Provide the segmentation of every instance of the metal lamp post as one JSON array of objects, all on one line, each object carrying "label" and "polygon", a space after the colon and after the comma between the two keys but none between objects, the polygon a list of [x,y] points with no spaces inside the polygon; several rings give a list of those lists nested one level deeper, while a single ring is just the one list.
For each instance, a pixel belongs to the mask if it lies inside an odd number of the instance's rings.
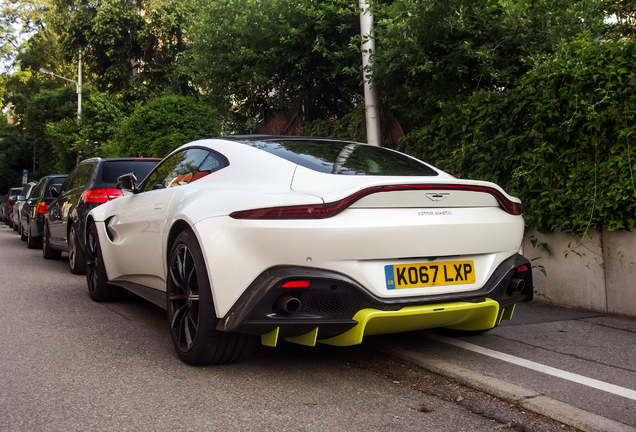
[{"label": "metal lamp post", "polygon": [[82,80],[81,57],[82,52],[80,48],[79,52],[78,63],[78,80],[76,81],[67,78],[56,74],[49,70],[45,68],[39,68],[39,72],[43,74],[48,75],[54,76],[61,79],[72,82],[76,85],[76,92],[78,97],[77,114],[77,121],[79,125],[81,114],[82,92]]}]

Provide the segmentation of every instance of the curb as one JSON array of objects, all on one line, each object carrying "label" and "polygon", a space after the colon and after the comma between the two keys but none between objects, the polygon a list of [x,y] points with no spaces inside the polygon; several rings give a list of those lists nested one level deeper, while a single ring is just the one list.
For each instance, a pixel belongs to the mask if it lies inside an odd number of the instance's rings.
[{"label": "curb", "polygon": [[406,349],[394,348],[384,345],[377,348],[383,352],[410,362],[430,372],[450,378],[465,386],[515,404],[527,410],[575,428],[585,432],[636,432],[635,428],[580,409],[559,401],[545,396],[539,393],[465,368],[420,352]]}]

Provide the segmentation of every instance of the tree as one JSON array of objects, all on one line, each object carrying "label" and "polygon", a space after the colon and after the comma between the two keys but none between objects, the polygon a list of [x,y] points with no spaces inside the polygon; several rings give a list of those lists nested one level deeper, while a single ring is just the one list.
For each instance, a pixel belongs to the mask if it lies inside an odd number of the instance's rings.
[{"label": "tree", "polygon": [[188,40],[185,35],[187,26],[194,15],[193,0],[138,0],[101,0],[97,1],[51,0],[51,9],[47,16],[52,26],[59,35],[68,61],[77,56],[78,50],[82,49],[88,78],[100,91],[122,95],[128,101],[143,101],[167,91],[177,94],[193,93],[191,73],[182,63],[187,57]]},{"label": "tree", "polygon": [[383,102],[396,112],[407,131],[428,124],[442,105],[456,99],[463,100],[477,90],[498,91],[514,88],[519,78],[552,53],[564,42],[571,40],[584,30],[601,35],[611,26],[605,23],[607,2],[583,0],[532,1],[472,0],[395,0],[381,2],[375,9],[377,21],[376,81],[382,90]]},{"label": "tree", "polygon": [[6,123],[6,119],[3,114],[0,118],[0,194],[4,194],[12,187],[19,187],[22,183],[22,170],[30,167],[32,163],[32,143],[26,141],[20,138],[19,131],[14,125],[10,125]]},{"label": "tree", "polygon": [[128,119],[123,122],[113,141],[105,150],[105,154],[111,156],[131,156],[164,157],[175,148],[192,140],[219,135],[221,128],[220,116],[205,103],[192,96],[166,96],[155,99],[144,106],[139,106]]},{"label": "tree", "polygon": [[193,63],[196,80],[224,114],[235,122],[239,130],[248,129],[245,125],[255,121],[263,121],[277,113],[304,107],[307,118],[333,118],[347,114],[362,98],[359,38],[359,15],[357,3],[346,0],[315,1],[309,0],[223,0],[212,2],[199,2],[200,13],[191,35],[193,42]]},{"label": "tree", "polygon": [[45,0],[1,0],[0,5],[2,12],[0,19],[0,61],[6,69],[10,69],[16,59],[17,54],[21,51],[23,42],[27,37],[35,32],[44,28],[42,17],[43,12],[45,8]]},{"label": "tree", "polygon": [[71,85],[54,91],[44,90],[30,98],[21,123],[26,139],[36,142],[37,170],[38,174],[67,173],[74,167],[79,160],[94,156],[101,156],[103,148],[113,137],[123,119],[123,114],[120,104],[89,86],[83,87],[83,103],[81,123],[77,123],[77,100],[75,92],[75,86]]}]

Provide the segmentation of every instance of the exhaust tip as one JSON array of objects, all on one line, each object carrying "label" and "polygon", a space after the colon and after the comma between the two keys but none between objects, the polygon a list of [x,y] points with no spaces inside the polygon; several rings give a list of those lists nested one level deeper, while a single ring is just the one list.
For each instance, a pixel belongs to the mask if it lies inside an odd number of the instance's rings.
[{"label": "exhaust tip", "polygon": [[276,301],[275,306],[279,309],[285,312],[291,313],[292,312],[296,312],[300,310],[301,304],[300,299],[296,298],[289,295],[283,295]]},{"label": "exhaust tip", "polygon": [[522,279],[516,278],[512,278],[509,283],[507,292],[509,293],[522,292],[525,287],[525,281]]}]

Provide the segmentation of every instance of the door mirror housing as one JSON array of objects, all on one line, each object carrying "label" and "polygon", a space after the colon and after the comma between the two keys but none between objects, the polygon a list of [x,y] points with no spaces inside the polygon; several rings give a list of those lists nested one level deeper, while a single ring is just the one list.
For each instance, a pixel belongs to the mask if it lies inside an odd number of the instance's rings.
[{"label": "door mirror housing", "polygon": [[117,178],[117,188],[123,190],[130,191],[134,193],[138,193],[137,184],[137,179],[135,173],[131,173],[125,174]]}]

